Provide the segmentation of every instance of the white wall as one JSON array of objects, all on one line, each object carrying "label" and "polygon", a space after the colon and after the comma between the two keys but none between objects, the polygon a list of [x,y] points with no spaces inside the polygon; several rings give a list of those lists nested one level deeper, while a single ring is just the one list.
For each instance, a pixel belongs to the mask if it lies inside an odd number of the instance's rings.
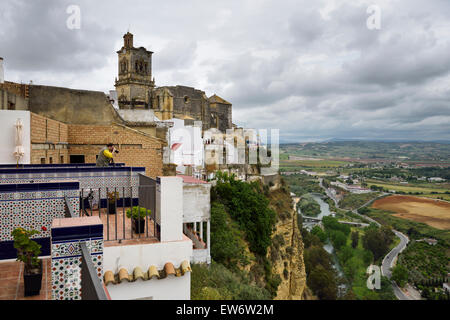
[{"label": "white wall", "polygon": [[188,237],[184,236],[182,241],[163,242],[147,244],[116,246],[104,246],[104,271],[110,270],[116,273],[123,267],[127,269],[130,274],[136,266],[140,266],[146,272],[151,265],[155,265],[160,271],[167,262],[171,262],[177,268],[185,260],[190,261],[192,254],[192,242]]},{"label": "white wall", "polygon": [[23,129],[23,145],[25,153],[19,163],[22,164],[30,164],[30,153],[31,149],[30,130],[30,111],[3,110],[0,110],[0,127],[1,131],[0,146],[0,164],[16,164],[16,159],[13,154],[15,147],[15,138],[16,130],[15,125],[18,118],[22,119]]},{"label": "white wall", "polygon": [[183,180],[179,177],[171,176],[173,177],[158,177],[157,182],[156,206],[157,210],[156,215],[156,219],[161,227],[161,242],[170,241],[177,241],[183,239],[183,232],[182,228],[183,220]]},{"label": "white wall", "polygon": [[137,281],[129,283],[125,281],[119,284],[111,284],[106,287],[112,300],[130,300],[137,299],[160,300],[190,300],[190,272],[188,272],[183,276],[179,277],[171,276],[160,280],[155,278],[146,281],[139,279]]},{"label": "white wall", "polygon": [[[192,241],[184,236],[182,241],[163,242],[159,243],[135,245],[104,247],[103,264],[104,272],[109,270],[116,274],[122,267],[126,268],[130,275],[133,271],[139,265],[144,273],[151,265],[155,265],[160,271],[167,262],[171,262],[177,269],[184,260],[191,261],[193,253],[192,245]],[[153,278],[152,280],[144,281],[139,280],[131,283],[124,282],[120,284],[110,284],[106,287],[113,301],[117,299],[123,300],[147,298],[151,297],[155,300],[166,299],[179,299],[181,300],[190,299],[190,274],[188,271],[184,276],[178,277],[170,276],[161,280]]]},{"label": "white wall", "polygon": [[210,194],[211,184],[192,184],[184,183],[183,188],[183,222],[186,223],[195,222],[206,221],[210,219]]}]

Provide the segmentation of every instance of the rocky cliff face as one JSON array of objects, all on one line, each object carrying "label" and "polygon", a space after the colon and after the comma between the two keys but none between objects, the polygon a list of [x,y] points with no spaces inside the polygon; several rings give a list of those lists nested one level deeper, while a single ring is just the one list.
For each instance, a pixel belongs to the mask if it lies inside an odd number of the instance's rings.
[{"label": "rocky cliff face", "polygon": [[272,260],[273,272],[279,274],[282,280],[277,292],[276,300],[300,300],[309,299],[309,295],[306,286],[306,272],[303,257],[304,247],[302,238],[297,221],[295,206],[288,190],[282,188],[270,192],[269,198],[271,207],[276,211],[278,219],[276,226],[276,230],[273,234],[272,239],[272,245],[268,251],[268,259]]}]

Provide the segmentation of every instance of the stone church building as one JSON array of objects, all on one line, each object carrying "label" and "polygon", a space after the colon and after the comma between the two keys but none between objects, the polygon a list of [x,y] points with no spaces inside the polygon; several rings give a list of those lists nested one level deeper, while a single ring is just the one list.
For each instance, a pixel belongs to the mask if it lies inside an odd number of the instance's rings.
[{"label": "stone church building", "polygon": [[233,127],[232,120],[232,104],[215,94],[208,98],[204,91],[180,85],[174,86],[157,87],[152,76],[152,52],[142,47],[134,48],[133,35],[129,32],[123,36],[124,45],[118,52],[118,77],[115,82],[117,102],[103,92],[29,84],[12,83],[4,80],[3,65],[8,60],[0,58],[0,110],[22,110],[31,112],[31,163],[56,163],[93,162],[101,147],[110,142],[116,144],[121,150],[115,161],[125,163],[130,166],[146,167],[147,174],[153,177],[164,174],[163,154],[168,145],[167,132],[170,126],[170,119],[183,119],[187,126],[201,120],[203,132],[215,127],[224,133]]},{"label": "stone church building", "polygon": [[153,52],[147,50],[143,47],[135,48],[133,44],[133,35],[129,32],[124,35],[124,46],[117,52],[118,56],[118,77],[115,84],[118,100],[119,109],[148,109],[153,110],[156,117],[161,120],[168,120],[173,118],[202,121],[203,125],[203,130],[207,130],[211,128],[216,128],[225,133],[227,129],[232,129],[232,104],[216,95],[207,98],[205,92],[191,87],[181,86],[173,86],[155,87],[155,79],[152,80],[152,56]]}]

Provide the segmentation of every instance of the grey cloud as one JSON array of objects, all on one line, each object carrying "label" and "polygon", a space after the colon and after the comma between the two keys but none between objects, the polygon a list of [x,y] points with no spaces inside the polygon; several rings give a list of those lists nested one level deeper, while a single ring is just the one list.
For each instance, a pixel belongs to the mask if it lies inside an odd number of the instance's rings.
[{"label": "grey cloud", "polygon": [[[329,1],[269,0],[256,3],[250,0],[237,1],[117,1],[12,1],[4,0],[0,18],[0,55],[6,58],[7,76],[27,79],[31,75],[46,84],[71,86],[106,91],[112,88],[117,69],[116,52],[120,47],[123,34],[129,26],[138,46],[144,45],[155,53],[153,57],[153,73],[158,85],[190,85],[206,91],[207,95],[216,93],[233,103],[233,122],[256,128],[280,128],[282,141],[340,138],[450,139],[450,92],[447,87],[450,80],[450,23],[448,19],[450,4],[449,0],[337,1],[324,18],[320,11],[333,3]],[[82,9],[82,30],[70,31],[65,26],[67,15],[65,11],[68,4],[79,4]],[[367,30],[367,6],[378,3],[382,10],[382,30]]]}]

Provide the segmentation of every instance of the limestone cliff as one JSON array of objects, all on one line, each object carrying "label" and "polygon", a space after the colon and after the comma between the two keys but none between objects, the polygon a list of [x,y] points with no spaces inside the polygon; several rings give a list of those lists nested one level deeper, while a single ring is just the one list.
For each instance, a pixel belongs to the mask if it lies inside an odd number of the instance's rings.
[{"label": "limestone cliff", "polygon": [[268,257],[271,261],[273,266],[273,273],[279,274],[282,280],[278,288],[276,300],[299,300],[308,299],[310,296],[306,287],[306,274],[303,256],[304,247],[300,231],[298,226],[295,206],[289,192],[285,187],[270,192],[269,198],[272,209],[276,211],[277,215],[276,231],[272,235],[272,245],[268,251]]}]

